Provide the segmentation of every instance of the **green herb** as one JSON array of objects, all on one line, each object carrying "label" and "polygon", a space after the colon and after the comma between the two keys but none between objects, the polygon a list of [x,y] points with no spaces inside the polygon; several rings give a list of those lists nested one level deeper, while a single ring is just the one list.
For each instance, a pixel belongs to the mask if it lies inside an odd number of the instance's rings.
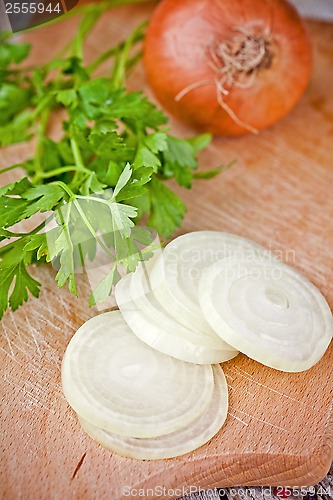
[{"label": "green herb", "polygon": [[[16,182],[0,188],[0,241],[6,242],[0,249],[0,318],[9,306],[15,311],[28,297],[28,293],[38,297],[41,284],[32,277],[28,268],[29,264],[37,262],[52,262],[58,269],[56,277],[59,288],[67,283],[70,291],[77,295],[75,272],[89,261],[94,262],[99,251],[109,258],[109,269],[92,294],[89,305],[106,300],[118,278],[120,265],[128,272],[136,268],[138,261],[150,257],[154,229],[163,237],[169,237],[182,221],[186,208],[178,196],[166,185],[166,181],[173,178],[183,187],[190,188],[197,173],[197,153],[209,144],[210,138],[207,134],[189,140],[172,137],[166,127],[167,118],[140,92],[126,92],[126,75],[141,56],[140,43],[144,36],[145,24],[138,27],[127,40],[99,55],[96,60],[87,65],[84,61],[84,41],[102,13],[109,5],[130,2],[117,0],[87,8],[74,38],[59,56],[45,64],[30,70],[21,65],[29,53],[30,45],[15,43],[3,34],[0,43],[0,145],[4,146],[34,137],[36,141],[35,156],[20,164],[6,167],[0,173],[19,167],[25,170],[25,177]],[[47,212],[47,220],[28,233],[17,233],[12,228],[15,224],[32,217],[39,212]],[[61,108],[65,111],[62,136],[57,140],[48,135],[48,125],[54,111]],[[107,60],[112,61],[112,69],[106,77],[95,77],[94,72]],[[144,215],[148,215],[148,229],[137,225]],[[220,169],[215,169],[204,176],[216,175]]]}]

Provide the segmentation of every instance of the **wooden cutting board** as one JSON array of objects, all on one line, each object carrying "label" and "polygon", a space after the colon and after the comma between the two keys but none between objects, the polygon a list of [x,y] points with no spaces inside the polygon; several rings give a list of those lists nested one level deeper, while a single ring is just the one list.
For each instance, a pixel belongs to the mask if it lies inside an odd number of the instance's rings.
[{"label": "wooden cutting board", "polygon": [[[0,362],[2,403],[1,412],[1,497],[7,499],[112,499],[135,498],[135,492],[127,496],[130,489],[165,488],[165,498],[174,498],[189,490],[171,490],[184,487],[223,487],[237,485],[313,485],[326,474],[333,458],[332,376],[333,344],[318,364],[307,372],[298,374],[279,373],[241,355],[224,365],[229,386],[230,408],[226,425],[209,443],[194,452],[175,459],[162,461],[139,461],[123,458],[104,450],[83,433],[61,390],[60,369],[62,356],[72,335],[81,324],[97,312],[86,307],[89,287],[84,277],[80,278],[81,297],[77,300],[64,289],[58,290],[54,281],[55,272],[47,267],[37,267],[33,274],[44,284],[40,299],[32,299],[17,312],[6,314],[1,324]],[[208,167],[237,158],[237,166],[210,182],[198,181],[192,191],[178,190],[189,207],[181,232],[212,229],[231,231],[252,239],[276,252],[315,283],[333,307],[333,194],[333,98],[331,93],[333,77],[333,26],[309,22],[314,48],[314,71],[309,89],[294,111],[282,121],[259,135],[235,139],[216,139],[201,159],[202,167]],[[102,19],[89,43],[90,53],[99,51],[130,31],[135,24],[149,14],[150,7],[120,8]],[[35,44],[30,63],[37,63],[49,57],[77,28],[74,20],[62,25],[55,25],[26,36]],[[17,145],[0,151],[1,166],[5,167],[21,160],[29,154],[31,146]],[[131,78],[131,88],[146,88],[142,68],[138,68]],[[190,134],[188,129],[172,121],[174,133]],[[12,177],[1,175],[0,181],[3,185]],[[144,497],[154,498],[150,490]]]}]

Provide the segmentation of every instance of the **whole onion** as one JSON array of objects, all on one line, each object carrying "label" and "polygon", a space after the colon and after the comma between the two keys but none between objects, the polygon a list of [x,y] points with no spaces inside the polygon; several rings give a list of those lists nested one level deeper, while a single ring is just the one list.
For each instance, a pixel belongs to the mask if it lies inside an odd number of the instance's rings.
[{"label": "whole onion", "polygon": [[160,102],[172,115],[198,129],[220,135],[236,136],[258,131],[276,122],[292,109],[305,91],[311,74],[311,47],[309,37],[302,20],[295,9],[285,0],[163,0],[153,13],[144,44],[144,63],[149,84]]}]

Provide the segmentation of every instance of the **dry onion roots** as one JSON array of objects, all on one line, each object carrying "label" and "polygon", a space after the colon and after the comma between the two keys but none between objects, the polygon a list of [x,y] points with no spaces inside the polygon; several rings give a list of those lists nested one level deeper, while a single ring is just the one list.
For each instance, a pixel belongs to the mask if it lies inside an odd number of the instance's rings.
[{"label": "dry onion roots", "polygon": [[123,278],[116,286],[116,297],[120,310],[102,314],[91,319],[80,328],[70,341],[63,360],[62,371],[63,389],[67,400],[76,412],[83,429],[95,440],[107,449],[128,457],[140,459],[159,459],[175,457],[191,451],[204,444],[218,432],[226,419],[228,404],[228,391],[222,368],[217,364],[235,357],[239,351],[267,366],[287,372],[296,372],[309,369],[323,356],[333,336],[333,319],[329,306],[319,290],[302,275],[273,256],[271,252],[248,240],[232,234],[203,230],[182,236],[168,244],[160,257],[149,263],[142,262],[134,273]]}]

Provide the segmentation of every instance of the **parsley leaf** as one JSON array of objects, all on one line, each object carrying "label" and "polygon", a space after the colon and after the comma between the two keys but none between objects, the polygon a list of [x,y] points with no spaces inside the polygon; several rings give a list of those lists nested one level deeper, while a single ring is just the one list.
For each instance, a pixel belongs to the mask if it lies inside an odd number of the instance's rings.
[{"label": "parsley leaf", "polygon": [[0,41],[0,71],[6,68],[12,63],[17,64],[21,62],[26,59],[29,54],[31,47],[28,43],[11,43],[1,40]]},{"label": "parsley leaf", "polygon": [[149,225],[155,228],[166,237],[169,237],[176,228],[180,226],[186,211],[186,207],[179,197],[174,193],[158,179],[154,178],[151,182],[149,191],[150,199],[151,214],[149,220]]},{"label": "parsley leaf", "polygon": [[[0,319],[9,306],[14,311],[28,299],[29,294],[38,297],[41,286],[29,272],[29,265],[36,262],[51,263],[57,269],[56,280],[60,288],[67,285],[70,292],[78,295],[76,273],[89,268],[102,270],[102,278],[91,295],[89,305],[106,300],[120,276],[120,270],[134,271],[139,261],[151,257],[154,227],[161,237],[169,237],[182,222],[186,209],[184,203],[167,185],[168,179],[174,179],[181,187],[190,188],[194,179],[211,178],[225,167],[198,172],[197,154],[210,143],[209,133],[188,139],[173,137],[166,128],[167,118],[141,91],[129,92],[126,88],[127,73],[140,58],[146,23],[142,24],[124,41],[100,54],[89,65],[85,64],[85,40],[101,15],[114,2],[105,2],[90,6],[83,15],[73,39],[63,50],[61,59],[57,57],[31,70],[22,64],[29,54],[30,45],[14,42],[6,35],[0,35],[0,146],[23,142],[34,136],[36,146],[33,157],[18,165],[6,166],[5,170],[22,167],[26,176],[0,188]],[[17,232],[13,226],[33,217],[38,213],[47,213],[47,220],[29,232]],[[48,135],[49,122],[58,116],[63,116],[62,131],[57,137]],[[96,77],[93,72],[109,62],[109,77]],[[149,227],[138,226],[141,220],[148,220]],[[132,0],[121,0],[128,4]]]},{"label": "parsley leaf", "polygon": [[163,151],[164,163],[163,173],[166,178],[170,178],[175,177],[179,184],[187,188],[190,188],[192,184],[193,174],[193,170],[196,170],[198,166],[197,161],[196,154],[201,150],[202,146],[206,146],[210,141],[212,137],[208,134],[204,134],[193,140],[186,140],[168,136],[167,139],[167,148]]},{"label": "parsley leaf", "polygon": [[64,190],[56,184],[49,184],[29,187],[25,192],[18,192],[18,190],[22,184],[14,185],[9,194],[4,195],[0,197],[0,219],[2,222],[2,227],[5,228],[10,227],[23,220],[30,217],[38,212],[45,212],[53,209],[65,196]]},{"label": "parsley leaf", "polygon": [[0,125],[4,125],[14,117],[18,113],[25,109],[30,102],[31,98],[31,93],[29,89],[23,87],[19,87],[15,84],[7,83],[3,83],[0,87]]},{"label": "parsley leaf", "polygon": [[[34,279],[28,272],[26,266],[26,261],[29,261],[29,253],[24,248],[25,244],[25,240],[23,239],[16,244],[17,245],[6,252],[0,263],[0,317],[2,317],[9,304],[14,312],[23,302],[28,300],[28,291],[36,297],[38,297],[41,284]],[[15,284],[11,292],[12,284]]]},{"label": "parsley leaf", "polygon": [[10,296],[9,301],[12,310],[15,311],[23,302],[28,300],[28,290],[34,296],[38,298],[41,284],[37,281],[29,274],[23,261],[21,261],[13,270],[12,272],[15,276],[15,283],[14,288]]}]

